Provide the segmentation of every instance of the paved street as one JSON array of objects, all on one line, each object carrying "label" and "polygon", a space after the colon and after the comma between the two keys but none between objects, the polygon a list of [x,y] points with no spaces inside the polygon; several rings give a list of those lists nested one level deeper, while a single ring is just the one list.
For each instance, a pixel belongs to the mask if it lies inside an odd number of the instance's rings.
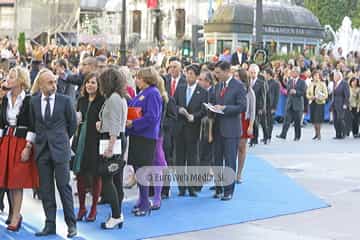
[{"label": "paved street", "polygon": [[[358,220],[360,213],[360,174],[360,139],[347,138],[343,141],[332,140],[334,132],[332,126],[325,124],[323,131],[323,140],[319,142],[311,140],[313,132],[311,126],[307,126],[304,130],[304,136],[300,142],[293,142],[293,129],[290,129],[287,141],[275,139],[270,145],[258,145],[250,150],[251,153],[263,158],[292,178],[302,186],[327,202],[332,207],[309,212],[242,224],[229,226],[203,231],[194,232],[172,236],[155,238],[159,240],[195,240],[199,239],[214,240],[222,239],[261,240],[334,240],[358,240],[360,235]],[[24,203],[23,216],[35,215],[43,219],[43,213],[40,202],[32,199],[31,192],[27,191]],[[136,197],[134,189],[127,193],[127,199]],[[60,229],[62,225],[58,225],[60,235],[66,232],[66,228]],[[280,133],[280,128],[276,126],[275,134]]]}]

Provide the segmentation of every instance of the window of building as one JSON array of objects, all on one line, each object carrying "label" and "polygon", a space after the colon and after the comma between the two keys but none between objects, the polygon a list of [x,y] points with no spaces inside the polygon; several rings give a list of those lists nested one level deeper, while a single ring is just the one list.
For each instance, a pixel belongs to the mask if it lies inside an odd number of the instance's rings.
[{"label": "window of building", "polygon": [[14,25],[15,17],[15,11],[14,7],[2,6],[0,6],[0,28],[3,29],[12,29]]},{"label": "window of building", "polygon": [[230,49],[231,52],[232,46],[232,40],[218,40],[217,43],[217,53],[222,54],[224,50],[224,49],[228,48],[226,49]]},{"label": "window of building", "polygon": [[179,38],[183,38],[185,34],[185,9],[176,9],[176,17],[175,21],[176,29],[176,37]]},{"label": "window of building", "polygon": [[290,44],[288,43],[280,43],[280,54],[288,54],[290,51]]},{"label": "window of building", "polygon": [[304,46],[303,44],[293,44],[293,52],[298,53],[299,53],[303,52]]},{"label": "window of building", "polygon": [[141,20],[142,14],[140,10],[134,10],[132,14],[133,14],[133,32],[135,33],[139,33],[137,34],[141,35]]}]

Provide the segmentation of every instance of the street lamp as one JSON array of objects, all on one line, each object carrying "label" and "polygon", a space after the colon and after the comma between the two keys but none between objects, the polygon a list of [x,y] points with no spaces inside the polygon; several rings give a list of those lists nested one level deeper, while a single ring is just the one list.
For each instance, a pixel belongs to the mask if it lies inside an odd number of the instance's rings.
[{"label": "street lamp", "polygon": [[121,28],[120,30],[121,32],[120,52],[120,56],[121,64],[123,66],[125,66],[127,61],[126,56],[126,0],[122,0],[122,13]]},{"label": "street lamp", "polygon": [[255,36],[255,40],[256,48],[263,48],[263,31],[263,1],[261,0],[256,0],[256,25]]}]

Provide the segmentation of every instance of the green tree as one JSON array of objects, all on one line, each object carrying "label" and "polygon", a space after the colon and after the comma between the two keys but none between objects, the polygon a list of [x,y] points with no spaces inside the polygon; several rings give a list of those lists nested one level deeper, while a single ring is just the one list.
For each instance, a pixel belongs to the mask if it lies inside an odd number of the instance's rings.
[{"label": "green tree", "polygon": [[360,27],[360,0],[304,0],[304,6],[311,11],[314,15],[318,17],[321,24],[324,25],[330,25],[336,30],[339,28],[345,16],[349,16],[352,20],[353,24],[353,27],[357,28]]}]

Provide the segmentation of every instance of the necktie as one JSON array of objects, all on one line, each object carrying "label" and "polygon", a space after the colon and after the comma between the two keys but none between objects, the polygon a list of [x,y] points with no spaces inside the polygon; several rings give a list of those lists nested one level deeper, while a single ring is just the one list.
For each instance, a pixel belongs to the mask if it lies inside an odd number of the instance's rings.
[{"label": "necktie", "polygon": [[223,85],[223,87],[220,94],[221,97],[224,97],[225,94],[227,89],[226,82],[224,82]]},{"label": "necktie", "polygon": [[46,102],[45,114],[44,119],[46,122],[50,121],[51,115],[50,100],[50,99],[51,98],[47,97],[45,98]]},{"label": "necktie", "polygon": [[176,88],[176,81],[174,78],[171,83],[171,91],[170,95],[173,96],[174,96],[174,95]]},{"label": "necktie", "polygon": [[191,99],[191,88],[189,87],[187,87],[186,100],[186,106],[188,106]]}]

